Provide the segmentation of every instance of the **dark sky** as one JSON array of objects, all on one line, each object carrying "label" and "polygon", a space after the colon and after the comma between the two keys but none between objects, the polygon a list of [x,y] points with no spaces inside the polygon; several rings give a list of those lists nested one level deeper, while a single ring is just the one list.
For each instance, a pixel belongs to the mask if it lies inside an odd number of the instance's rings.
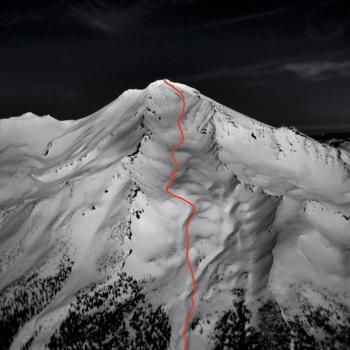
[{"label": "dark sky", "polygon": [[30,111],[40,115],[49,114],[59,119],[78,118],[92,113],[111,101],[128,88],[143,88],[156,79],[167,78],[190,85],[216,100],[254,118],[273,125],[294,125],[307,132],[338,130],[350,130],[350,6],[347,1],[261,1],[179,0],[71,1],[45,1],[2,1],[0,15],[0,116],[7,117]]}]

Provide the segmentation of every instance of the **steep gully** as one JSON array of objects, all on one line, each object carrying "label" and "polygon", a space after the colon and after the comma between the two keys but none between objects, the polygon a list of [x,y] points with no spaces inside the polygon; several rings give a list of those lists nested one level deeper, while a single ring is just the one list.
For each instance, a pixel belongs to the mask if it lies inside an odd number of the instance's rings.
[{"label": "steep gully", "polygon": [[187,220],[186,219],[185,232],[186,252],[185,257],[191,277],[192,281],[193,289],[191,297],[191,306],[186,315],[184,320],[184,324],[182,334],[183,340],[184,350],[187,350],[187,338],[186,334],[188,326],[189,320],[194,310],[195,306],[195,298],[197,290],[197,284],[192,265],[189,258],[190,241],[189,238],[189,227],[196,214],[196,207],[194,203],[183,197],[169,190],[170,185],[171,186],[180,167],[179,163],[174,155],[174,154],[184,143],[185,139],[183,130],[181,126],[181,121],[184,115],[186,104],[184,93],[174,85],[170,83],[167,79],[162,80],[177,93],[181,99],[181,110],[177,117],[177,126],[181,137],[180,142],[171,148],[169,155],[175,165],[171,172],[171,176],[165,187],[166,193],[173,197],[178,199],[184,202],[191,207],[191,213]]}]

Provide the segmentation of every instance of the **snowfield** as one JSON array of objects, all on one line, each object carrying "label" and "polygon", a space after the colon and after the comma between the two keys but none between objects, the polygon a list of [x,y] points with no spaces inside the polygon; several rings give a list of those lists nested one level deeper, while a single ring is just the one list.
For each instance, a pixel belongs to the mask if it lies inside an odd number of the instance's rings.
[{"label": "snowfield", "polygon": [[[183,349],[181,333],[185,315],[190,305],[191,279],[185,261],[184,226],[191,209],[182,202],[167,195],[164,188],[174,167],[167,153],[179,140],[176,117],[181,107],[179,96],[162,81],[156,81],[143,90],[128,90],[106,107],[87,117],[73,121],[59,121],[49,116],[40,117],[30,113],[0,121],[0,349]],[[188,332],[189,350],[220,349],[350,349],[350,154],[346,147],[333,147],[316,141],[292,128],[273,128],[219,104],[190,87],[175,83],[185,93],[186,109],[182,126],[185,133],[185,145],[175,154],[181,165],[171,190],[197,204],[198,213],[190,227],[190,256],[198,284],[196,306]]]}]

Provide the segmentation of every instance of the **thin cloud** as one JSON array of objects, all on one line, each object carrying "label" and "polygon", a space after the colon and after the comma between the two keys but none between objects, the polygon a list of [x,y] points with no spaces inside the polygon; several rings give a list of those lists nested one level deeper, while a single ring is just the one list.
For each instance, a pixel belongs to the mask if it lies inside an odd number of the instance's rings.
[{"label": "thin cloud", "polygon": [[[137,24],[148,16],[153,14],[161,7],[161,3],[153,2],[141,1],[128,7],[117,7],[101,0],[95,0],[97,1],[76,6],[72,8],[70,15],[81,24],[90,28],[101,31],[107,34],[114,34],[124,29],[126,29],[131,25]],[[209,28],[227,25],[237,23],[255,20],[266,17],[273,16],[288,10],[288,6],[276,9],[252,14],[246,16],[236,17],[211,22],[193,26],[191,25],[191,30],[201,30],[204,28]]]},{"label": "thin cloud", "polygon": [[214,27],[229,25],[237,23],[251,21],[262,18],[267,17],[274,16],[274,15],[282,13],[288,10],[289,6],[285,6],[274,10],[264,11],[265,12],[256,13],[244,16],[230,18],[222,20],[210,22],[200,26],[197,29],[209,28]]},{"label": "thin cloud", "polygon": [[329,80],[329,79],[346,77],[350,76],[350,59],[345,61],[314,61],[308,62],[290,63],[283,66],[284,70],[291,72],[301,79],[306,80],[318,81],[323,80]]},{"label": "thin cloud", "polygon": [[205,71],[187,75],[179,78],[185,81],[199,81],[229,78],[237,78],[237,85],[242,86],[250,86],[263,85],[271,78],[281,74],[292,73],[295,79],[307,81],[317,81],[328,80],[336,78],[345,78],[350,76],[350,60],[337,60],[326,59],[318,61],[311,60],[307,61],[303,60],[298,56],[288,60],[278,60],[266,62],[259,64],[243,66],[229,66]]},{"label": "thin cloud", "polygon": [[143,1],[128,7],[117,7],[103,1],[95,1],[91,3],[87,3],[73,7],[71,10],[70,15],[81,24],[85,26],[102,32],[108,34],[115,34],[124,30],[128,30],[132,26],[138,23],[141,18],[152,12],[153,8],[152,2],[147,4]]}]

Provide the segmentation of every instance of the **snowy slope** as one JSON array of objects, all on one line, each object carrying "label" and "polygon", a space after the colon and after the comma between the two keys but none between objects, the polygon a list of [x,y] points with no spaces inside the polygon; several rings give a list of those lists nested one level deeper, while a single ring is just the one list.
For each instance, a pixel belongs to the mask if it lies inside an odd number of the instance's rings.
[{"label": "snowy slope", "polygon": [[[122,349],[182,349],[181,332],[192,288],[191,280],[184,259],[185,248],[184,225],[191,208],[164,193],[173,166],[167,151],[180,140],[175,118],[181,108],[179,96],[162,81],[156,81],[143,90],[129,90],[103,109],[81,120],[60,122],[49,116],[39,117],[31,113],[0,121],[0,346],[4,349],[85,348]],[[175,154],[181,165],[171,190],[197,203],[198,213],[190,228],[191,242],[190,256],[198,282],[198,294],[189,332],[189,349],[253,349],[256,343],[262,349],[323,349],[330,343],[333,348],[346,349],[349,342],[350,311],[350,178],[349,173],[350,155],[345,148],[335,148],[318,142],[291,128],[273,128],[223,106],[185,85],[175,84],[184,92],[187,106],[183,122],[186,144]]]}]

